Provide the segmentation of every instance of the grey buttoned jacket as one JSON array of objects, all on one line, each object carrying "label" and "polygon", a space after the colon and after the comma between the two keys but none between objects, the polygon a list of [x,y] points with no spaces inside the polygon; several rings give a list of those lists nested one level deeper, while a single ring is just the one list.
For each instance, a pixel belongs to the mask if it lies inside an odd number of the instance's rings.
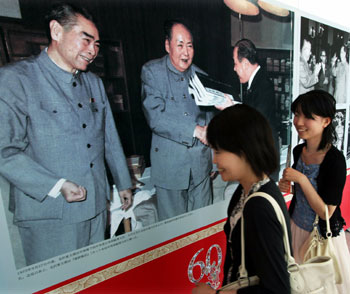
[{"label": "grey buttoned jacket", "polygon": [[201,143],[198,139],[194,137],[194,130],[196,125],[204,126],[208,124],[213,115],[214,107],[198,107],[188,91],[188,83],[189,77],[197,71],[204,73],[197,67],[192,64],[187,71],[183,72],[178,71],[172,64],[167,54],[162,58],[150,61],[143,66],[141,75],[142,85],[142,97],[144,114],[152,132],[151,159],[151,179],[154,185],[171,190],[180,190],[188,188],[191,174],[195,185],[200,183],[204,178],[208,176],[212,168],[211,155],[211,151],[209,147]]},{"label": "grey buttoned jacket", "polygon": [[[0,174],[7,179],[10,183],[15,222],[19,225],[26,226],[41,220],[65,224],[75,223],[90,219],[105,210],[110,191],[106,174],[105,159],[110,169],[115,183],[120,191],[131,187],[130,178],[125,158],[102,82],[97,76],[89,72],[82,72],[74,76],[54,65],[44,49],[39,56],[31,58],[0,68]],[[56,199],[47,195],[61,177],[83,186],[87,189],[87,199],[81,202],[67,203],[61,194]]]}]

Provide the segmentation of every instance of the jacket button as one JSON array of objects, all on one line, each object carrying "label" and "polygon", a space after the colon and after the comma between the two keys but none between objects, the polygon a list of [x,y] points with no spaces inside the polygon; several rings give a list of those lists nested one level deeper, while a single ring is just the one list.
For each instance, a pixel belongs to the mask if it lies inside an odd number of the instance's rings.
[{"label": "jacket button", "polygon": [[155,148],[155,152],[158,152],[159,149],[157,148]]},{"label": "jacket button", "polygon": [[82,124],[82,128],[86,128],[88,126],[85,124],[86,123]]},{"label": "jacket button", "polygon": [[87,148],[90,148],[92,146],[89,144],[87,144]]},{"label": "jacket button", "polygon": [[95,165],[93,163],[90,163],[90,168],[91,168]]},{"label": "jacket button", "polygon": [[76,87],[77,85],[77,83],[75,81],[72,83],[73,87]]},{"label": "jacket button", "polygon": [[78,103],[78,107],[81,108],[84,106],[80,103]]},{"label": "jacket button", "polygon": [[189,115],[188,112],[184,112],[184,115],[187,116]]}]

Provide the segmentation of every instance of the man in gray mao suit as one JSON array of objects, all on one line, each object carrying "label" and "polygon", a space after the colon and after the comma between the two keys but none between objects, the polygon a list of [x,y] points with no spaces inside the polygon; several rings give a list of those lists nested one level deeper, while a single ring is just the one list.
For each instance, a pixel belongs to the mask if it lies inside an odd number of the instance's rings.
[{"label": "man in gray mao suit", "polygon": [[98,77],[86,70],[99,51],[99,36],[98,31],[89,13],[84,9],[80,9],[67,4],[60,4],[53,7],[47,18],[50,34],[50,45],[37,56],[0,68],[0,121],[2,126],[0,130],[0,174],[10,182],[11,207],[14,212],[14,222],[18,226],[27,265],[31,264],[104,240],[107,202],[110,196],[110,190],[106,174],[105,159],[108,164],[121,197],[124,210],[130,206],[132,200],[130,178],[125,158],[102,82]]},{"label": "man in gray mao suit", "polygon": [[152,132],[151,159],[151,179],[156,189],[159,220],[163,220],[210,204],[212,200],[211,184],[209,175],[212,169],[211,156],[211,151],[206,142],[206,128],[213,114],[213,109],[200,109],[188,92],[188,80],[197,71],[202,71],[192,63],[194,52],[192,34],[186,25],[178,21],[166,21],[165,26],[165,48],[168,54],[162,58],[150,61],[143,66],[141,75],[143,107],[144,113]]},{"label": "man in gray mao suit", "polygon": [[301,52],[300,53],[299,86],[299,95],[303,94],[314,89],[315,85],[319,82],[318,77],[321,67],[320,63],[317,63],[313,71],[309,68],[308,61],[310,58],[312,51],[311,42],[308,38],[304,38],[302,42]]}]

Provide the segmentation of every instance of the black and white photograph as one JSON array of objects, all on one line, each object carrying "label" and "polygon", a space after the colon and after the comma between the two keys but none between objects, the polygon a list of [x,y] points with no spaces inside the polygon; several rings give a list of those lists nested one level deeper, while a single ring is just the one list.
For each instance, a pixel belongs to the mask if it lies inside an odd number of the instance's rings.
[{"label": "black and white photograph", "polygon": [[299,95],[314,89],[319,89],[327,91],[334,96],[337,104],[345,104],[349,98],[349,53],[350,47],[349,32],[344,31],[302,16],[301,21],[300,56],[299,85]]}]

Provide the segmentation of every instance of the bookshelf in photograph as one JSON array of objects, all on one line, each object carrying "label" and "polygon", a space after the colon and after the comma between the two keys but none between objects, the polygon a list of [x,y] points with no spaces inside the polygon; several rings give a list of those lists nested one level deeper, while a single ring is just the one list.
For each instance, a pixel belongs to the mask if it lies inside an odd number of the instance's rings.
[{"label": "bookshelf in photograph", "polygon": [[114,117],[118,131],[126,156],[133,154],[135,147],[135,141],[130,108],[129,94],[122,42],[119,40],[102,40],[99,53],[95,60],[90,66],[90,70],[100,76],[104,84],[105,88]]},{"label": "bookshelf in photograph", "polygon": [[279,137],[280,137],[282,146],[287,146],[292,142],[290,137],[292,124],[291,119],[291,112],[290,108],[292,100],[292,50],[270,49],[258,49],[259,60],[262,66],[266,68],[267,74],[274,86],[275,96],[275,101],[280,123],[279,130]]},{"label": "bookshelf in photograph", "polygon": [[114,41],[102,41],[99,53],[94,62],[90,66],[90,70],[99,76],[102,80],[104,84],[107,95],[113,112],[122,112],[130,110],[129,99],[126,77],[125,68],[122,45],[121,41],[116,40]]},{"label": "bookshelf in photograph", "polygon": [[[17,23],[1,23],[0,21],[1,36],[5,45],[0,45],[0,51],[4,50],[4,58],[1,56],[2,65],[9,62],[13,62],[30,56],[39,54],[41,50],[48,46],[48,40],[44,31],[32,29],[29,29],[22,25]],[[0,53],[3,55],[3,52]]]}]

